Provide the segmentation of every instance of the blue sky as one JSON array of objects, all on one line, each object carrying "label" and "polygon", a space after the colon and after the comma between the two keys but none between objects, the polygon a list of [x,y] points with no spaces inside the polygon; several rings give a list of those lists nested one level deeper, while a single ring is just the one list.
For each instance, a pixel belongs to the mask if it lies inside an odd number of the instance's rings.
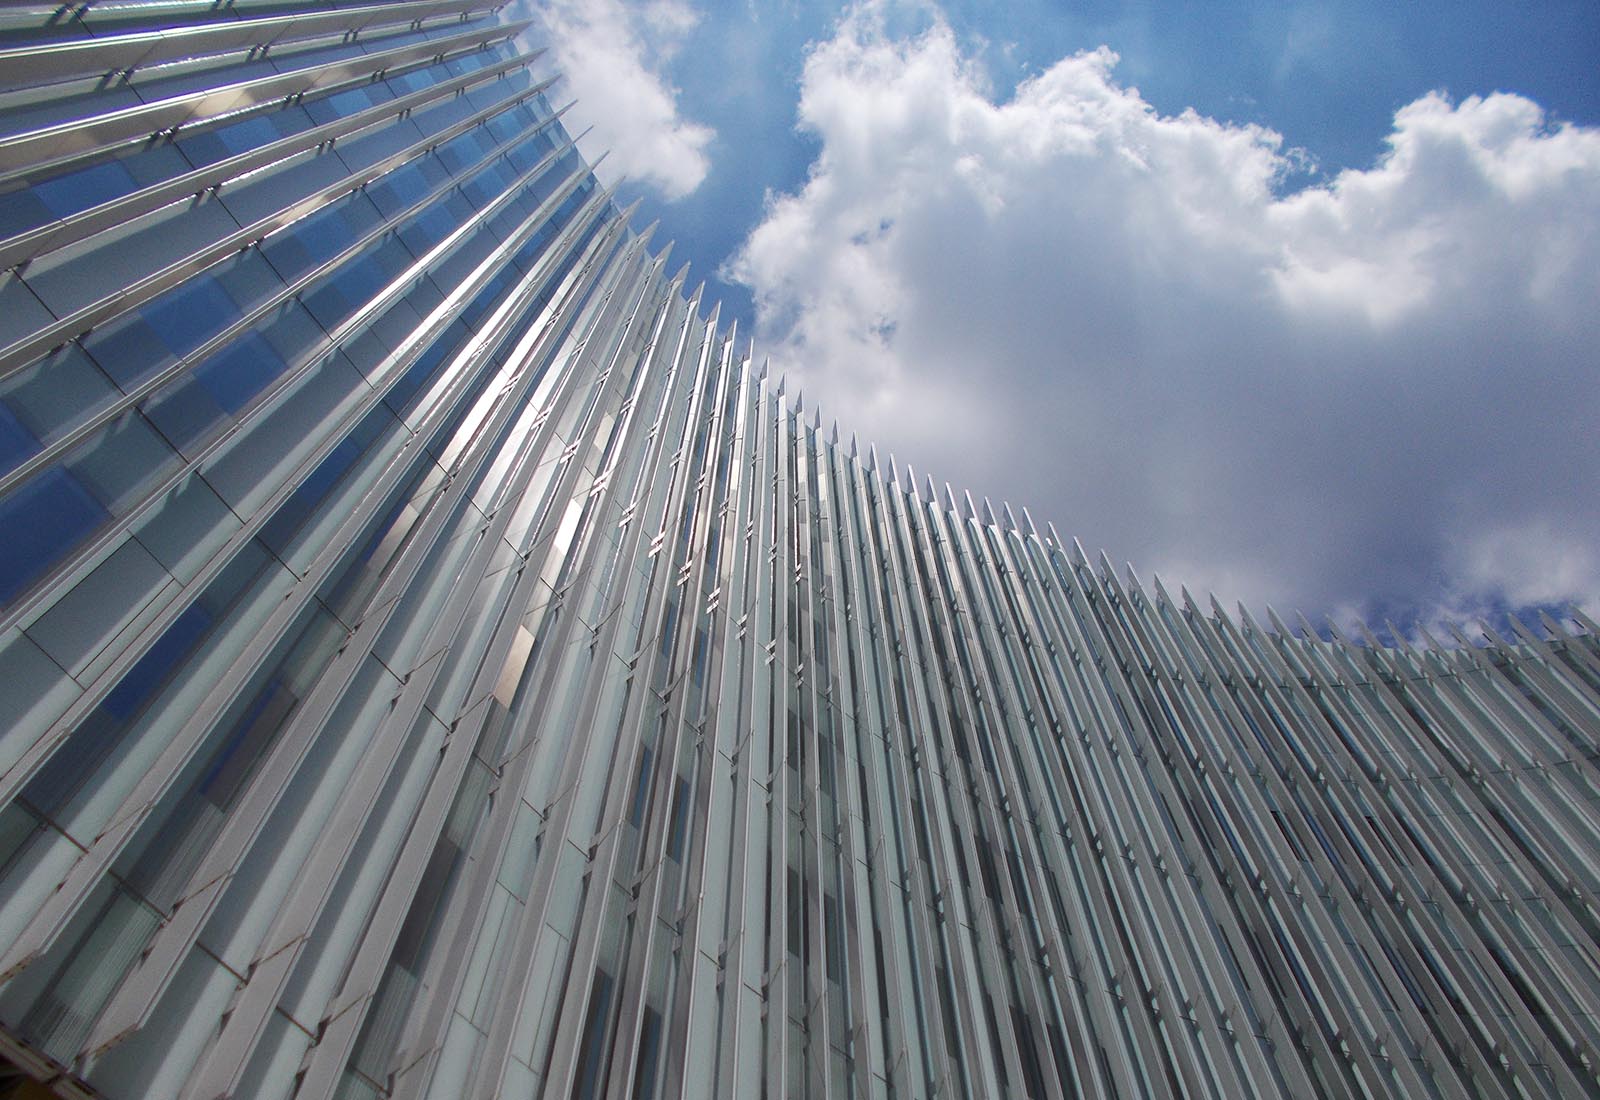
[{"label": "blue sky", "polygon": [[759,348],[845,422],[941,481],[1030,505],[1038,518],[1177,584],[1341,614],[1469,615],[1534,604],[1593,603],[1600,592],[1600,519],[1593,501],[1596,324],[1588,317],[1600,276],[1600,23],[1591,4],[1512,5],[975,3],[696,4],[686,0],[545,0],[534,7],[580,101],[574,117],[597,127],[586,151],[615,146],[609,170],[630,172],[623,196],[643,198],[640,225],[653,219]]}]

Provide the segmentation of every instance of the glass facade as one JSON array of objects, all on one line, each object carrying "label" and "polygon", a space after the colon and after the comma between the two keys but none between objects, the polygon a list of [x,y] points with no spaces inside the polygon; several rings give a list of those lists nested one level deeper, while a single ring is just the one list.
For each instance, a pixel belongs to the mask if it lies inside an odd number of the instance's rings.
[{"label": "glass facade", "polygon": [[512,22],[480,0],[386,4],[164,1],[0,8],[0,1052],[13,1069],[64,1096],[326,1098],[1417,1096],[1600,1095],[1600,629],[1580,615],[1425,648],[1317,633],[1141,583],[1011,512],[920,485],[822,428],[629,224],[577,154]]}]

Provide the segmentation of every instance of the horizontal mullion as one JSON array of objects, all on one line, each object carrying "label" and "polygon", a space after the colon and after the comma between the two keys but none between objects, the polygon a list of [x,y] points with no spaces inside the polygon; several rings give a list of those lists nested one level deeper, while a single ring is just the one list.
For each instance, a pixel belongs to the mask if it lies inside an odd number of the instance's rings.
[{"label": "horizontal mullion", "polygon": [[[379,224],[331,258],[297,278],[221,332],[54,441],[4,476],[0,476],[0,496],[59,458],[130,407],[154,394],[172,380],[251,331],[255,324],[385,236],[423,213],[428,207],[461,186],[462,178],[451,177],[397,216]],[[427,140],[435,144],[450,140],[496,114],[537,94],[541,89],[535,87],[509,104],[499,103]],[[506,148],[497,147],[465,170],[460,177],[470,177],[506,155]],[[576,146],[571,140],[542,158],[539,164],[547,166]],[[562,112],[558,112],[527,133],[539,133],[558,120]],[[407,156],[415,147],[396,155]],[[396,285],[411,280],[396,280]]]},{"label": "horizontal mullion", "polygon": [[[181,460],[168,475],[159,479],[87,546],[38,581],[31,596],[19,600],[0,620],[0,630],[36,618],[46,604],[67,586],[63,581],[97,562],[102,554],[114,548],[143,512],[192,471],[199,470],[237,438],[245,425],[235,422],[189,459],[174,451]],[[248,417],[263,411],[342,344],[358,320],[399,300],[414,281],[451,253],[470,230],[485,223],[546,165],[542,159],[500,198],[414,264],[404,276],[392,281],[385,297],[370,304],[326,340],[297,367],[288,370],[249,407]],[[362,377],[377,396],[363,406],[362,413],[380,400],[404,372],[404,367],[429,346],[455,320],[488,278],[477,276],[457,289],[434,313],[435,323],[425,325],[425,337],[410,342],[405,352],[392,355],[382,378]],[[544,223],[569,196],[586,173],[580,167],[523,224],[524,231]],[[509,259],[528,234],[521,231],[492,255]]]},{"label": "horizontal mullion", "polygon": [[528,25],[521,22],[470,30],[459,35],[416,43],[381,52],[183,95],[83,120],[59,124],[0,139],[0,183],[36,177],[106,153],[157,134],[226,117],[232,118],[276,107],[287,99],[363,84],[402,67],[514,37]]},{"label": "horizontal mullion", "polygon": [[0,70],[6,71],[11,87],[48,83],[106,72],[124,72],[165,62],[247,48],[263,48],[335,34],[414,23],[435,15],[493,11],[485,0],[413,0],[407,3],[375,5],[354,11],[342,9],[232,19],[176,29],[141,31],[0,49]]},{"label": "horizontal mullion", "polygon": [[149,301],[229,255],[260,240],[318,210],[330,199],[366,186],[413,157],[449,139],[434,134],[371,165],[320,188],[309,195],[214,242],[207,247],[57,321],[0,350],[0,380],[22,368],[54,348]]},{"label": "horizontal mullion", "polygon": [[[516,56],[486,69],[480,69],[242,153],[25,232],[0,243],[0,269],[8,269],[174,202],[226,185],[228,181],[323,144],[333,142],[444,99],[454,93],[494,79],[535,61],[543,50]],[[554,81],[543,81],[537,90],[546,90]]]}]

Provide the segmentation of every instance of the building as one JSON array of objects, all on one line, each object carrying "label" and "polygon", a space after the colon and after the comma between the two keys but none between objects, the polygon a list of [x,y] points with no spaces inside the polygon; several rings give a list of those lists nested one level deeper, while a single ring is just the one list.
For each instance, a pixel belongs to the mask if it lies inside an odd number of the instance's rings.
[{"label": "building", "polygon": [[91,3],[0,8],[0,1006],[1,1095],[194,1098],[1355,1096],[1593,1095],[1600,1091],[1600,651],[1593,622],[1513,624],[1483,645],[1387,646],[1229,613],[1117,573],[1031,521],[917,482],[820,428],[597,187],[494,1]]}]

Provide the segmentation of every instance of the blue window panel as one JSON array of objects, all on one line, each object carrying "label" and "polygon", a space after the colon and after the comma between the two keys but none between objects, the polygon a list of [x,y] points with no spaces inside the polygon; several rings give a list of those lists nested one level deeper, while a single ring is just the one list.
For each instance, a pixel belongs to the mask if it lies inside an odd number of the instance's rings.
[{"label": "blue window panel", "polygon": [[308,131],[317,125],[303,106],[296,105],[261,116],[272,125],[280,137],[289,137]]},{"label": "blue window panel", "polygon": [[194,377],[220,407],[230,413],[239,411],[283,372],[284,361],[260,333],[251,332],[195,368]]},{"label": "blue window panel", "polygon": [[[366,188],[367,195],[386,218],[394,215],[421,200],[445,175],[441,167],[429,156],[406,164],[382,176]],[[431,174],[427,169],[431,165]]]},{"label": "blue window panel", "polygon": [[512,148],[508,153],[508,160],[519,173],[527,171],[533,167],[555,147],[547,135],[541,134]]},{"label": "blue window panel", "polygon": [[303,152],[279,162],[266,169],[225,185],[219,193],[221,202],[239,225],[252,225],[266,218],[276,217],[288,205],[311,195],[339,189],[348,173],[344,163],[331,149],[323,148]]},{"label": "blue window panel", "polygon": [[186,356],[239,319],[241,312],[214,277],[203,275],[186,282],[147,305],[141,311],[148,325],[167,346],[179,356]]},{"label": "blue window panel", "polygon": [[348,117],[382,102],[386,102],[394,98],[394,93],[381,83],[341,91],[330,97],[304,103],[305,109],[317,123],[325,123]]},{"label": "blue window panel", "polygon": [[8,473],[39,450],[39,441],[17,419],[7,405],[0,401],[0,474]]},{"label": "blue window panel", "polygon": [[213,619],[199,603],[190,605],[160,637],[106,696],[101,705],[115,718],[126,721],[134,716],[184,658],[194,651],[195,645],[210,630]]},{"label": "blue window panel", "polygon": [[159,394],[141,405],[143,413],[171,445],[190,457],[194,457],[230,420],[217,398],[190,373],[186,373],[179,383],[167,387]]},{"label": "blue window panel", "polygon": [[[217,74],[208,68],[194,69],[172,73],[165,66],[158,68],[146,68],[135,73],[134,79],[144,100],[151,102],[214,87],[218,84]],[[227,80],[243,82],[273,75],[275,71],[267,60],[258,59],[252,60],[235,60],[229,67]]]},{"label": "blue window panel", "polygon": [[356,240],[350,221],[341,216],[345,201],[332,205],[268,237],[260,248],[284,281],[292,281],[336,255]]},{"label": "blue window panel", "polygon": [[496,163],[477,173],[474,177],[462,184],[461,191],[476,208],[483,209],[504,191],[510,180],[500,164]]},{"label": "blue window panel", "polygon": [[317,265],[306,245],[300,230],[301,226],[296,224],[270,235],[259,246],[261,252],[281,280],[287,284],[302,276]]},{"label": "blue window panel", "polygon": [[129,172],[140,189],[173,178],[190,170],[191,166],[175,146],[168,141],[162,141],[132,153],[119,157],[119,161]]},{"label": "blue window panel", "polygon": [[476,329],[481,318],[488,313],[498,302],[501,292],[511,281],[516,274],[515,269],[507,267],[500,270],[466,308],[461,315],[461,321]]},{"label": "blue window panel", "polygon": [[370,254],[347,266],[336,274],[332,281],[352,303],[363,305],[382,292],[389,282],[388,275],[376,254]]},{"label": "blue window panel", "polygon": [[414,113],[413,117],[420,129],[426,133],[437,133],[466,118],[473,112],[472,104],[464,97],[456,96],[430,106],[423,110]]},{"label": "blue window panel", "polygon": [[347,295],[337,279],[329,279],[324,281],[313,290],[302,294],[301,299],[309,313],[325,330],[330,333],[353,314],[359,305]]},{"label": "blue window panel", "polygon": [[260,148],[282,138],[284,134],[268,117],[257,115],[216,129],[212,132],[231,156]]},{"label": "blue window panel", "polygon": [[304,110],[298,106],[250,118],[183,137],[176,144],[190,163],[197,167],[213,164],[240,153],[311,128],[314,124]]},{"label": "blue window panel", "polygon": [[78,346],[67,344],[42,360],[0,382],[0,395],[9,411],[33,438],[48,443],[118,399],[118,391]]},{"label": "blue window panel", "polygon": [[434,85],[440,76],[430,69],[419,69],[400,75],[390,77],[383,82],[398,96],[410,93]]},{"label": "blue window panel", "polygon": [[[489,84],[480,86],[467,90],[465,97],[472,105],[475,110],[482,110],[503,102],[525,89],[531,81],[525,70],[505,75]],[[503,140],[510,135],[502,133],[497,135]]]},{"label": "blue window panel", "polygon": [[409,408],[420,391],[442,363],[451,355],[467,336],[470,331],[458,319],[426,350],[389,392],[384,401],[398,414],[403,415]]},{"label": "blue window panel", "polygon": [[55,318],[29,286],[12,271],[0,272],[0,346],[7,346],[53,323]]},{"label": "blue window panel", "polygon": [[367,414],[353,432],[339,443],[284,503],[261,530],[260,541],[282,557],[287,556],[289,541],[380,436],[396,423],[387,409],[380,407]]},{"label": "blue window panel", "polygon": [[279,374],[286,366],[299,366],[325,349],[328,336],[297,299],[286,302],[267,320],[257,327],[260,334],[281,361],[276,370]]},{"label": "blue window panel", "polygon": [[132,175],[121,161],[111,160],[90,166],[35,185],[34,189],[45,206],[55,217],[63,218],[131,193],[138,187]]},{"label": "blue window panel", "polygon": [[484,121],[484,127],[496,140],[502,143],[512,142],[528,126],[533,125],[524,116],[524,112],[518,107],[498,113]]},{"label": "blue window panel", "polygon": [[442,163],[453,175],[457,175],[481,158],[484,151],[478,140],[478,136],[474,130],[455,137],[437,148],[436,153]]},{"label": "blue window panel", "polygon": [[0,530],[6,534],[0,540],[0,605],[7,605],[60,561],[105,522],[109,514],[73,474],[58,466],[41,472],[0,500]]},{"label": "blue window panel", "polygon": [[232,259],[212,269],[215,279],[229,298],[242,314],[263,305],[268,301],[285,290],[285,284],[257,248],[251,248],[235,255]]},{"label": "blue window panel", "polygon": [[451,255],[434,267],[432,273],[437,281],[446,286],[458,286],[466,282],[499,242],[495,234],[486,227],[480,227],[456,245]]},{"label": "blue window panel", "polygon": [[0,237],[8,237],[20,234],[51,223],[55,217],[32,188],[0,194]]},{"label": "blue window panel", "polygon": [[400,236],[413,256],[419,259],[457,228],[465,218],[471,216],[471,209],[464,198],[454,192],[440,204],[431,207],[400,232]]},{"label": "blue window panel", "polygon": [[81,339],[80,344],[99,366],[125,393],[130,392],[153,375],[178,362],[178,356],[145,319],[142,312],[134,312],[96,329]]},{"label": "blue window panel", "polygon": [[179,459],[175,452],[137,411],[130,410],[100,431],[94,438],[76,448],[66,460],[66,466],[111,514],[120,514],[151,490],[157,481],[171,472]]},{"label": "blue window panel", "polygon": [[337,254],[352,242],[345,224],[336,217],[331,209],[325,208],[322,212],[295,223],[283,230],[268,237],[261,245],[262,252],[287,284],[299,278]]},{"label": "blue window panel", "polygon": [[361,171],[389,156],[400,153],[412,144],[422,140],[423,135],[412,119],[390,119],[386,124],[375,126],[338,144],[335,151],[351,172]]}]

